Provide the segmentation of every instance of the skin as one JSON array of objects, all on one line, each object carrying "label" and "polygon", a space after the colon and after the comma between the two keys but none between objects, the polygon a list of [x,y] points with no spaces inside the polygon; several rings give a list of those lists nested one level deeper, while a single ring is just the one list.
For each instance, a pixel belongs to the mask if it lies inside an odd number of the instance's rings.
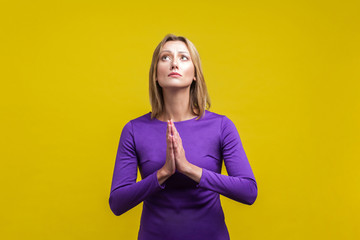
[{"label": "skin", "polygon": [[[161,52],[157,69],[157,81],[162,88],[164,99],[165,111],[158,119],[162,121],[167,121],[167,126],[166,137],[167,141],[166,160],[162,168],[158,170],[157,175],[159,184],[163,184],[168,178],[174,174],[176,170],[199,183],[202,175],[202,169],[190,163],[186,158],[185,151],[182,144],[182,140],[174,124],[174,121],[182,121],[197,117],[193,113],[189,106],[190,96],[190,87],[193,80],[196,80],[194,66],[188,49],[185,43],[181,41],[170,41],[165,43]],[[181,76],[168,76],[172,71],[181,74]]]}]

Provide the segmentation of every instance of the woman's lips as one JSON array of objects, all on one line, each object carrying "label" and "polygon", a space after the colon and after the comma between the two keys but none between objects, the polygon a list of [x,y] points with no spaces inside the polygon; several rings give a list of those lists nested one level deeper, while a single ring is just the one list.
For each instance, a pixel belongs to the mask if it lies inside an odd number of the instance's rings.
[{"label": "woman's lips", "polygon": [[179,76],[183,76],[181,74],[174,72],[170,73],[168,76],[174,77]]}]

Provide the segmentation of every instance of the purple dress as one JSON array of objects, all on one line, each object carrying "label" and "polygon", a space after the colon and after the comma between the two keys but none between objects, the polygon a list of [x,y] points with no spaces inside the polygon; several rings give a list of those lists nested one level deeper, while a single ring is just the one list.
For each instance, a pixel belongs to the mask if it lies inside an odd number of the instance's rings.
[{"label": "purple dress", "polygon": [[[151,120],[151,112],[128,122],[124,127],[120,139],[115,165],[109,201],[110,207],[115,215],[120,215],[142,202],[143,206],[138,239],[143,240],[157,240],[161,239],[184,240],[197,239],[218,240],[229,239],[229,234],[225,223],[224,214],[221,206],[219,194],[248,205],[253,204],[257,197],[257,184],[240,139],[239,135],[235,126],[229,118],[206,110],[204,115],[200,120],[192,119],[174,123],[181,137],[187,160],[191,163],[203,169],[201,179],[199,183],[178,172],[166,180],[161,186],[157,179],[157,171],[164,165],[166,157],[166,136],[167,122],[163,122],[155,118]],[[221,174],[222,161],[223,159],[229,176]],[[136,182],[138,166],[143,180]]]}]

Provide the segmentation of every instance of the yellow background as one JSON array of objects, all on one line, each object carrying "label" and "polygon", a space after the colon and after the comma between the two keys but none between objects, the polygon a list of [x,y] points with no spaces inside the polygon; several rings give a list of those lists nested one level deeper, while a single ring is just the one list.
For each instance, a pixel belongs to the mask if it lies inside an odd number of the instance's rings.
[{"label": "yellow background", "polygon": [[126,122],[150,111],[148,96],[148,72],[153,51],[165,34],[172,33],[188,37],[199,50],[212,104],[211,111],[227,115],[236,124],[258,184],[259,194],[255,205],[247,206],[222,197],[222,202],[231,239],[359,239],[360,208],[359,147],[360,13],[359,1],[183,1],[0,1],[0,78],[1,168],[0,229],[1,239],[136,239],[140,219],[141,205],[116,218],[107,205],[118,143],[121,131]]}]

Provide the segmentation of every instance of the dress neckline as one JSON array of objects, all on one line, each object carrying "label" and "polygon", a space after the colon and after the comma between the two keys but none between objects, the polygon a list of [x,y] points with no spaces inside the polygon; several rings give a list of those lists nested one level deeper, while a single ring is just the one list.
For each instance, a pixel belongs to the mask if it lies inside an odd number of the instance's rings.
[{"label": "dress neckline", "polygon": [[[181,121],[174,121],[175,124],[183,123],[188,122],[195,120],[198,116],[196,116],[196,117],[189,119]],[[163,121],[156,118],[152,119],[154,120],[161,123],[166,123],[167,125],[167,121]],[[149,112],[149,113],[151,117],[151,112]]]},{"label": "dress neckline", "polygon": [[[193,117],[193,118],[181,121],[177,121],[177,122],[174,121],[175,124],[181,124],[191,122],[196,121],[196,119],[200,116],[197,116]],[[154,120],[155,122],[164,123],[162,124],[167,124],[167,121],[163,121],[156,118],[154,118],[151,120]],[[150,119],[151,119],[151,115],[152,112],[150,111],[148,114]],[[203,118],[206,114],[206,112],[208,112],[206,109]]]}]

